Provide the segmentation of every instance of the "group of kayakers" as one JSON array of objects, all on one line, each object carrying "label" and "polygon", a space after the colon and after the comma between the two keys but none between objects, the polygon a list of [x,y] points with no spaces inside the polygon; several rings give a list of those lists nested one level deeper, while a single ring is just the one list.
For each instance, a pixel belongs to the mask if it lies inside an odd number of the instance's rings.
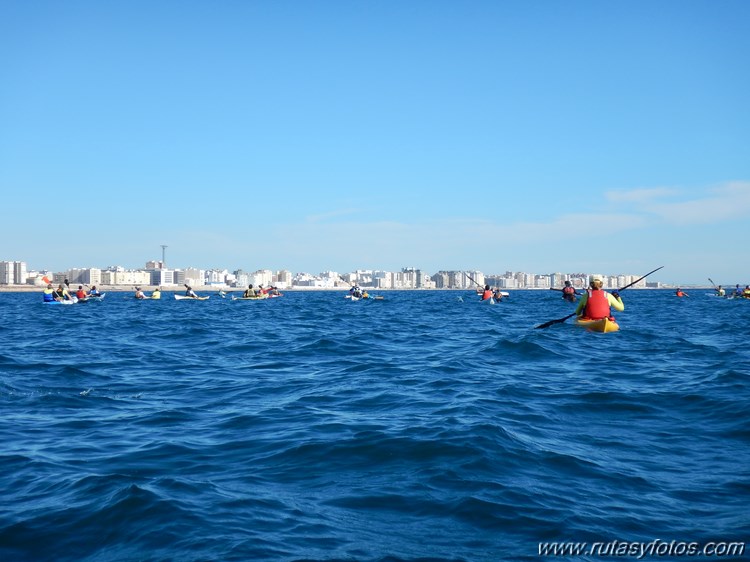
[{"label": "group of kayakers", "polygon": [[496,301],[502,301],[503,295],[499,288],[492,289],[489,285],[485,285],[480,295],[480,301],[486,301],[492,299]]},{"label": "group of kayakers", "polygon": [[141,287],[135,286],[135,292],[134,297],[139,300],[146,299],[150,299],[157,300],[161,298],[161,287],[156,287],[150,296],[147,296],[145,292],[143,291]]},{"label": "group of kayakers", "polygon": [[369,299],[370,295],[366,289],[364,290],[356,284],[349,289],[349,298],[358,299]]},{"label": "group of kayakers", "polygon": [[[750,298],[750,285],[746,285],[743,290],[737,283],[735,289],[731,291],[729,296],[736,298]],[[720,285],[715,288],[717,296],[722,297],[727,297],[726,290]]]},{"label": "group of kayakers", "polygon": [[64,301],[73,300],[74,296],[78,300],[83,300],[89,297],[98,297],[102,294],[97,290],[96,286],[91,286],[88,291],[84,290],[84,286],[80,284],[74,295],[71,294],[68,281],[66,278],[63,284],[59,284],[57,289],[54,289],[52,284],[49,282],[43,292],[43,301],[45,302]]},{"label": "group of kayakers", "polygon": [[282,296],[277,287],[272,286],[265,288],[261,285],[256,288],[255,289],[251,283],[243,294],[243,298],[261,297],[265,295],[270,296]]}]

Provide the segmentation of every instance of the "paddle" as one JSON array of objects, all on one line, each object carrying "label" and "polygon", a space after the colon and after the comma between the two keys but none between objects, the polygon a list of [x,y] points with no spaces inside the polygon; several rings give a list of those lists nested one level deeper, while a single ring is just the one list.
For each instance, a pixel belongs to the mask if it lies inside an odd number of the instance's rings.
[{"label": "paddle", "polygon": [[[534,328],[537,329],[543,329],[555,324],[564,322],[568,319],[576,315],[576,312],[575,312],[562,318],[549,321],[539,325]],[[655,269],[643,276],[629,284],[617,290],[617,294],[618,293],[634,285],[655,272],[663,268],[665,266],[661,266]]]}]

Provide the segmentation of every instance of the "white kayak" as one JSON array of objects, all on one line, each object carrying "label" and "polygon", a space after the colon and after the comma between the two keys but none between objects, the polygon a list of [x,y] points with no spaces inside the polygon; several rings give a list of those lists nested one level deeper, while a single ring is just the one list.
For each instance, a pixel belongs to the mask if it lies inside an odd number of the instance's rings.
[{"label": "white kayak", "polygon": [[50,305],[71,305],[79,303],[77,297],[74,296],[70,298],[72,299],[66,300],[62,300],[44,301],[43,304]]},{"label": "white kayak", "polygon": [[210,296],[200,297],[194,297],[183,295],[174,295],[175,300],[201,300],[199,301],[207,300],[211,297]]}]

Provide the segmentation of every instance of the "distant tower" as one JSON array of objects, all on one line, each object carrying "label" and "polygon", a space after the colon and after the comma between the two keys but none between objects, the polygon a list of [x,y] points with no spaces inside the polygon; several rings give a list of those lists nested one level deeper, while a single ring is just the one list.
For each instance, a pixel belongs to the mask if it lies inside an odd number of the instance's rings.
[{"label": "distant tower", "polygon": [[165,254],[166,248],[169,246],[165,245],[161,245],[162,251],[162,269],[165,269],[166,267]]}]

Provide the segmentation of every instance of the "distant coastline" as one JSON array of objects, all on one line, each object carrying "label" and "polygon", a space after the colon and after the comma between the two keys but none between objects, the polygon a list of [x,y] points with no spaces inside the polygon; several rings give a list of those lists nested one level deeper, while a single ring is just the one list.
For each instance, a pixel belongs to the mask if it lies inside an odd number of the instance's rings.
[{"label": "distant coastline", "polygon": [[[474,292],[473,288],[366,288],[371,292],[410,291],[441,291],[464,292]],[[323,291],[340,292],[347,291],[350,287],[320,287],[294,286],[282,290],[282,292],[316,292]],[[6,285],[0,285],[0,293],[21,292],[42,292],[45,286],[23,285]],[[673,290],[678,286],[688,290],[713,290],[713,287],[707,286],[679,285],[663,285],[659,288],[651,287],[631,287],[630,290]],[[242,292],[243,288],[221,287],[208,285],[202,286],[195,285],[191,287],[197,292]],[[101,292],[112,292],[133,293],[135,288],[119,285],[98,285],[97,289]],[[509,292],[520,291],[549,291],[549,288],[529,287],[502,289]],[[180,293],[185,291],[185,287],[173,286],[161,286],[161,292]],[[143,291],[148,292],[155,290],[158,286],[152,285],[141,285],[140,287]],[[71,293],[77,290],[77,284],[70,284]]]}]

